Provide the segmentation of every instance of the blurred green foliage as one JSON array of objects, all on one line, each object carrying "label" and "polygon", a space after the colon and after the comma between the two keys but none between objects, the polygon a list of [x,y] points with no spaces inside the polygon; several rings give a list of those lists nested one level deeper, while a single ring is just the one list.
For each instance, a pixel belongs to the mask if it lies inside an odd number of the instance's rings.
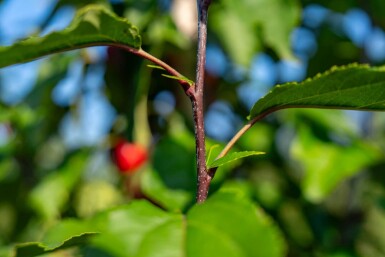
[{"label": "blurred green foliage", "polygon": [[[211,189],[211,195],[205,205],[194,205],[196,183],[194,139],[189,101],[174,81],[160,76],[160,72],[147,67],[147,62],[120,50],[109,48],[106,63],[106,93],[119,114],[114,126],[100,145],[70,150],[58,133],[60,121],[67,112],[76,112],[78,101],[67,107],[56,106],[51,99],[51,90],[65,75],[68,64],[76,58],[83,58],[86,68],[93,63],[85,50],[51,56],[45,60],[39,71],[39,78],[33,90],[22,103],[12,106],[0,105],[0,123],[8,128],[8,141],[0,146],[0,256],[72,256],[107,257],[146,256],[252,256],[377,257],[385,256],[385,183],[383,154],[385,149],[385,115],[380,113],[373,114],[364,122],[357,125],[341,111],[317,110],[284,110],[258,123],[240,139],[236,146],[239,151],[264,151],[266,155],[244,159],[219,168]],[[334,1],[243,1],[218,1],[213,5],[208,41],[220,44],[229,58],[239,63],[248,64],[252,56],[263,49],[277,58],[289,55],[289,38],[283,39],[300,20],[300,5],[319,3],[334,11],[343,12],[353,7],[360,7],[366,10],[377,24],[385,28],[383,13],[385,5],[383,0],[359,1],[348,0]],[[128,1],[111,5],[118,15],[126,17],[140,29],[144,49],[168,63],[190,78],[194,77],[195,49],[195,38],[183,32],[168,11],[160,8],[156,0]],[[334,65],[362,61],[362,53],[344,37],[332,32],[328,26],[319,29],[318,51],[310,61],[308,75],[314,75]],[[115,140],[120,137],[147,143],[151,158],[145,167],[132,176],[120,176],[108,154]],[[208,74],[206,92],[206,106],[217,100],[226,100],[245,121],[249,112],[234,95],[240,82],[233,82]],[[166,89],[176,95],[176,108],[169,116],[161,117],[155,112],[152,102],[157,93]],[[223,148],[223,143],[208,138],[207,149],[216,144],[214,156]],[[72,4],[79,7],[94,1],[59,1],[59,5]],[[250,5],[265,4],[274,6],[254,12]],[[228,29],[229,17],[237,27]],[[53,249],[60,249],[54,253],[48,253]]]}]

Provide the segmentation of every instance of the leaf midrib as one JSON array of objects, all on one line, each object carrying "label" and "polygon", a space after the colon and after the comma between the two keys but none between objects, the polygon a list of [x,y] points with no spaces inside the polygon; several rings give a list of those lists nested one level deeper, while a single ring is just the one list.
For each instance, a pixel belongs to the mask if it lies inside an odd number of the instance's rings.
[{"label": "leaf midrib", "polygon": [[[340,89],[336,89],[332,91],[327,92],[300,98],[282,103],[278,105],[270,105],[270,103],[277,99],[283,94],[284,94],[289,90],[291,89],[287,88],[268,100],[259,110],[254,116],[253,114],[254,117],[262,113],[263,113],[272,108],[274,108],[283,109],[278,107],[280,107],[289,106],[298,102],[311,99],[314,98],[320,97],[324,97],[330,94],[331,95],[335,95],[336,92],[345,92],[351,90],[357,90],[368,87],[376,87],[384,83],[385,83],[385,82],[378,82],[374,83],[361,85],[351,88]],[[369,105],[364,105],[356,107],[355,109],[362,109],[362,108],[380,103],[385,102],[385,99],[384,101],[380,101]],[[318,105],[306,104],[306,106],[316,106]],[[305,87],[305,85],[299,85],[299,87]],[[338,107],[338,105],[332,105],[330,106],[334,106]]]}]

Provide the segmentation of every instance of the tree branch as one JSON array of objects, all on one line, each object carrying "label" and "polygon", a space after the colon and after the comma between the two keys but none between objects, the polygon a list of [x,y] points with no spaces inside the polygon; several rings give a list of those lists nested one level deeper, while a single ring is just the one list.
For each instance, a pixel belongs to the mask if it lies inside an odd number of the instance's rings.
[{"label": "tree branch", "polygon": [[205,139],[204,120],[204,106],[203,102],[204,90],[205,65],[206,59],[207,26],[208,9],[212,0],[197,0],[198,14],[198,47],[197,58],[196,81],[195,94],[192,100],[195,130],[196,146],[197,170],[198,183],[197,186],[197,194],[196,199],[198,203],[204,202],[207,197],[211,180],[213,178],[207,173]]}]

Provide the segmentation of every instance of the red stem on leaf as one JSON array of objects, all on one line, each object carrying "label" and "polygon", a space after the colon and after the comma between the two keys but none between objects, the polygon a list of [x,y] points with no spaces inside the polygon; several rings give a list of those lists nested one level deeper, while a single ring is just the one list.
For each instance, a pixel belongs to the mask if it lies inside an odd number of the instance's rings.
[{"label": "red stem on leaf", "polygon": [[122,45],[114,44],[110,44],[108,45],[116,47],[127,51],[131,53],[146,59],[157,65],[161,67],[171,75],[175,77],[179,77],[183,79],[177,81],[181,85],[187,96],[191,98],[194,92],[195,84],[192,85],[183,78],[185,77],[169,65],[161,60],[143,50],[144,49],[137,49],[130,47]]}]

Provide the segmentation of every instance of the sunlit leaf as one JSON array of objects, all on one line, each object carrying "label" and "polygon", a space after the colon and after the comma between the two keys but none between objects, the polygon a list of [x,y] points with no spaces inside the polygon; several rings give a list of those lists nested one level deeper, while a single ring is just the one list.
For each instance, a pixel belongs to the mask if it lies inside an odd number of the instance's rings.
[{"label": "sunlit leaf", "polygon": [[[234,171],[234,169],[240,165],[242,161],[240,159],[229,163],[220,167],[220,172],[217,172],[214,178],[211,183],[211,188],[218,188],[218,186],[222,186],[224,182],[228,179],[228,175]],[[213,162],[221,152],[225,145],[223,142],[219,142],[209,138],[207,138],[206,141],[206,152],[207,150],[206,159],[206,165],[207,165]],[[240,150],[235,146],[232,149],[232,151],[236,152]]]},{"label": "sunlit leaf", "polygon": [[89,217],[100,211],[105,210],[118,205],[123,202],[123,196],[121,191],[114,185],[104,180],[91,180],[83,183],[77,187],[77,191],[75,197],[74,209],[75,209],[78,216],[85,218]]},{"label": "sunlit leaf", "polygon": [[148,64],[147,67],[155,69],[166,70],[164,68],[158,65],[154,65]]},{"label": "sunlit leaf", "polygon": [[216,145],[213,145],[209,148],[206,160],[206,165],[214,160],[212,160],[212,155],[213,151],[219,147],[221,146],[218,144],[214,144]]},{"label": "sunlit leaf", "polygon": [[298,22],[300,17],[300,7],[298,1],[272,0],[263,0],[241,1],[224,0],[216,2],[215,0],[210,8],[209,24],[218,37],[225,50],[228,52],[233,61],[246,66],[249,65],[254,55],[265,45],[273,49],[282,58],[291,58],[290,41],[290,34]]},{"label": "sunlit leaf", "polygon": [[70,193],[72,189],[79,180],[84,170],[87,161],[85,153],[81,153],[71,157],[61,169],[48,175],[32,190],[29,201],[34,210],[40,214],[44,219],[54,219],[59,217],[61,212],[70,198]]},{"label": "sunlit leaf", "polygon": [[305,127],[301,127],[298,132],[298,136],[294,141],[292,145],[291,152],[294,159],[302,165],[304,172],[304,176],[301,182],[301,188],[306,199],[313,202],[319,202],[329,195],[341,181],[350,177],[369,165],[373,164],[381,158],[381,152],[377,149],[367,144],[358,141],[346,146],[341,146],[334,143],[324,142],[318,139],[311,133],[309,129]]},{"label": "sunlit leaf", "polygon": [[237,257],[274,257],[285,256],[286,248],[282,235],[277,227],[273,224],[271,219],[265,213],[242,195],[229,191],[224,191],[214,195],[203,204],[194,206],[187,215],[187,256],[192,257],[196,256],[205,257],[214,256]]},{"label": "sunlit leaf", "polygon": [[88,5],[78,11],[70,26],[62,31],[58,32],[54,32],[43,37],[38,37],[34,36],[19,42],[11,46],[0,47],[0,67],[4,67],[13,64],[30,61],[44,56],[49,54],[98,45],[118,45],[127,46],[132,48],[139,49],[141,45],[141,40],[137,28],[132,25],[125,19],[119,17],[102,5]]},{"label": "sunlit leaf", "polygon": [[14,247],[10,246],[0,246],[0,256],[3,257],[14,257],[15,255],[14,251]]},{"label": "sunlit leaf", "polygon": [[229,189],[215,194],[203,204],[194,206],[188,213],[186,217],[179,213],[167,213],[144,201],[135,202],[129,205],[120,207],[101,215],[95,219],[95,226],[101,229],[102,233],[94,239],[94,245],[107,251],[118,257],[140,256],[144,257],[157,256],[161,257],[184,256],[190,257],[201,256],[219,256],[230,257],[235,256],[256,257],[260,256],[279,257],[284,256],[286,247],[279,229],[274,225],[269,217],[242,194],[234,190]]},{"label": "sunlit leaf", "polygon": [[[210,19],[209,24],[217,34],[224,49],[233,61],[244,66],[250,65],[253,55],[262,49],[261,43],[257,35],[258,30],[254,27],[254,22],[245,22],[244,17],[249,17],[245,14],[243,18],[239,13],[235,13],[231,7],[218,7],[213,4],[209,17]],[[239,2],[237,2],[238,6]]]},{"label": "sunlit leaf", "polygon": [[366,65],[348,65],[350,66],[335,67],[328,71],[313,78],[300,83],[290,83],[276,86],[272,91],[255,103],[250,113],[249,118],[250,119],[282,109],[289,108],[313,108],[336,109],[367,110],[385,110],[385,67],[370,67]]},{"label": "sunlit leaf", "polygon": [[23,246],[23,255],[16,256],[30,257],[77,243],[84,243],[84,241],[76,242],[77,239],[86,239],[86,235],[99,233],[91,238],[89,246],[99,249],[115,257],[132,257],[136,256],[147,257],[157,256],[162,257],[178,257],[182,256],[191,257],[201,256],[246,257],[285,257],[286,246],[281,233],[268,216],[259,208],[242,192],[235,187],[230,187],[220,191],[207,200],[204,204],[196,205],[188,211],[186,216],[178,212],[167,212],[143,200],[134,201],[127,205],[123,205],[101,213],[90,219],[84,221],[78,220],[66,220],[51,229],[44,238],[42,243],[29,243]]},{"label": "sunlit leaf", "polygon": [[183,216],[178,213],[168,213],[145,201],[136,201],[130,204],[99,214],[93,221],[94,224],[101,232],[100,236],[94,238],[93,245],[106,251],[112,254],[116,257],[132,257],[136,256],[149,257],[153,256],[166,257],[176,257],[183,256],[183,243],[184,239],[183,226]]},{"label": "sunlit leaf", "polygon": [[92,237],[99,233],[93,228],[89,226],[86,222],[81,222],[74,220],[67,220],[60,223],[43,238],[42,242],[34,242],[17,244],[14,249],[14,257],[30,257],[37,256],[42,254],[51,252],[57,250],[68,248],[68,247],[85,245],[91,237]]},{"label": "sunlit leaf", "polygon": [[247,1],[253,5],[249,7],[255,12],[254,17],[258,20],[262,27],[262,38],[265,44],[275,50],[281,58],[291,58],[292,54],[290,48],[290,35],[300,19],[301,13],[300,5],[298,1],[274,0],[265,0],[261,1]]},{"label": "sunlit leaf", "polygon": [[162,74],[162,76],[172,79],[176,80],[181,81],[187,82],[191,87],[194,83],[193,81],[185,77],[180,77],[164,74]]},{"label": "sunlit leaf", "polygon": [[266,154],[264,152],[250,151],[244,151],[242,152],[236,152],[230,153],[216,160],[215,160],[207,165],[209,169],[210,168],[219,167],[226,164],[237,160],[243,158],[251,156]]}]

